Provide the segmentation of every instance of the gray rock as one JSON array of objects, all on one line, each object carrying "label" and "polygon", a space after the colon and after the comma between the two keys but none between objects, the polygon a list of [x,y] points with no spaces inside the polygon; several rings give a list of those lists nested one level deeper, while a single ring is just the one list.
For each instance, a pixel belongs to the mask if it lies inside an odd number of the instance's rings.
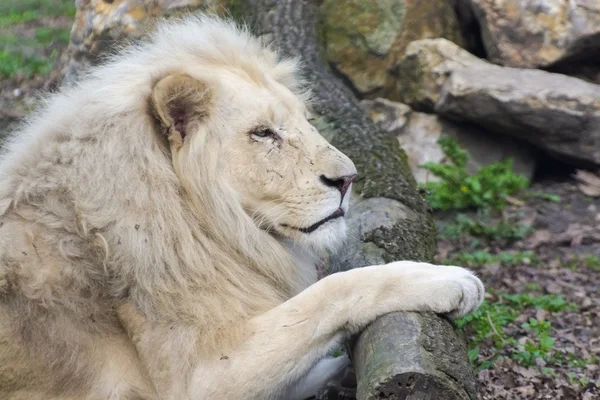
[{"label": "gray rock", "polygon": [[600,56],[600,0],[469,0],[472,5],[481,27],[483,41],[491,61],[506,66],[533,68],[550,65],[569,58],[591,58]]},{"label": "gray rock", "polygon": [[448,41],[443,39],[417,41],[410,44],[399,67],[403,76],[397,88],[402,101],[418,109],[433,112],[452,119],[474,123],[490,131],[522,138],[549,153],[575,164],[600,164],[600,86],[571,77],[538,70],[521,69],[497,66],[481,60]]},{"label": "gray rock", "polygon": [[446,158],[437,142],[440,137],[447,136],[454,137],[465,150],[469,151],[470,157],[467,167],[470,173],[474,173],[482,167],[505,159],[509,157],[513,158],[515,171],[522,174],[531,179],[535,171],[536,161],[536,153],[528,143],[516,138],[494,134],[486,130],[473,125],[457,123],[436,115],[412,111],[409,106],[384,99],[364,100],[361,104],[367,109],[372,119],[386,131],[397,137],[401,146],[407,154],[409,164],[417,182],[422,183],[429,181],[438,180],[429,171],[419,167],[427,162],[443,162]]}]

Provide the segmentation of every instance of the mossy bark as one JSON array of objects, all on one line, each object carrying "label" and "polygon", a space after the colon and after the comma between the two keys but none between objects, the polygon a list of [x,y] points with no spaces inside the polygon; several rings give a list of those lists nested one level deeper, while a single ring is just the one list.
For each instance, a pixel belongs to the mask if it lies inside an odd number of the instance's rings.
[{"label": "mossy bark", "polygon": [[[318,0],[235,0],[233,15],[242,15],[257,34],[273,41],[284,55],[302,58],[304,78],[313,84],[314,100],[313,105],[314,125],[332,144],[352,158],[358,169],[360,177],[354,187],[354,203],[349,216],[350,239],[345,249],[330,260],[330,272],[399,260],[432,260],[435,248],[435,231],[427,205],[419,194],[404,153],[399,147],[397,140],[376,127],[350,91],[330,72],[322,58],[317,29],[318,17]],[[353,341],[351,353],[357,374],[359,399],[474,399],[476,395],[474,377],[468,363],[464,344],[450,323],[435,315],[412,313],[396,313],[378,319]]]}]

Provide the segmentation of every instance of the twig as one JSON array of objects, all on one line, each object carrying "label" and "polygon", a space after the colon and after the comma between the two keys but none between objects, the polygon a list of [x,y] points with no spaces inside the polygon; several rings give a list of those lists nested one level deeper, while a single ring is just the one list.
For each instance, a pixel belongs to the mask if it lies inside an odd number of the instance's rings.
[{"label": "twig", "polygon": [[499,337],[502,342],[502,344],[506,344],[504,340],[495,326],[491,318],[489,311],[486,311],[487,318],[490,325],[494,333]]}]

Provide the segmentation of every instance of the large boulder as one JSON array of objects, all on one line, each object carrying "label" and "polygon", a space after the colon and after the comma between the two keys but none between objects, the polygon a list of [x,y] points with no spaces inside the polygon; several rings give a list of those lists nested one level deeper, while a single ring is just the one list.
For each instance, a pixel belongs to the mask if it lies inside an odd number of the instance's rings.
[{"label": "large boulder", "polygon": [[521,69],[498,66],[481,60],[445,39],[418,41],[411,43],[399,65],[403,78],[397,86],[397,93],[404,103],[421,110],[432,112],[453,119],[474,123],[490,131],[522,138],[551,154],[573,163],[583,165],[600,164],[600,86],[575,78],[539,70]]},{"label": "large boulder", "polygon": [[409,164],[417,182],[422,183],[438,179],[427,170],[420,167],[427,162],[441,163],[446,160],[438,141],[441,137],[449,136],[455,138],[461,146],[469,152],[470,156],[467,166],[469,173],[475,173],[482,167],[512,157],[515,171],[522,174],[531,179],[535,171],[536,161],[536,153],[529,144],[519,139],[507,136],[497,135],[473,125],[455,122],[436,115],[413,111],[408,105],[379,98],[374,100],[363,100],[362,104],[376,124],[389,133],[397,138],[402,148],[407,154]]},{"label": "large boulder", "polygon": [[472,5],[481,27],[483,41],[490,60],[501,65],[527,68],[544,67],[569,58],[585,58],[592,59],[600,56],[600,0],[469,0]]},{"label": "large boulder", "polygon": [[394,66],[410,42],[418,39],[443,37],[462,45],[460,29],[454,10],[447,0],[377,0],[373,1],[353,0],[325,0],[321,6],[321,40],[323,40],[327,59],[336,69],[349,79],[356,90],[366,97],[387,97],[390,93],[389,89],[395,80]]}]

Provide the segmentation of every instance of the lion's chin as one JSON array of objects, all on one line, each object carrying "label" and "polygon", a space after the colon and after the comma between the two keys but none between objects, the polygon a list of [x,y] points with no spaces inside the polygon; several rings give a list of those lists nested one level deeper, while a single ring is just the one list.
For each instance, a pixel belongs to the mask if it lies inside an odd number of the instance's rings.
[{"label": "lion's chin", "polygon": [[315,229],[310,231],[291,228],[285,225],[280,227],[278,233],[286,239],[307,250],[320,253],[327,251],[330,252],[339,249],[347,237],[347,225],[344,217],[339,217],[327,221],[319,226]]}]

